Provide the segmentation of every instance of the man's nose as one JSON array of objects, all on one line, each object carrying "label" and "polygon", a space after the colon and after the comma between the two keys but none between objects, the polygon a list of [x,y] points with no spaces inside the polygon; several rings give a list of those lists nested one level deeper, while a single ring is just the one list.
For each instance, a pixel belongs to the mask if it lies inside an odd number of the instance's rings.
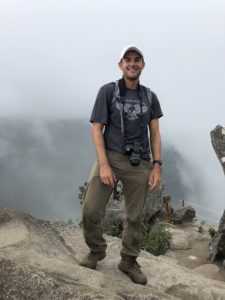
[{"label": "man's nose", "polygon": [[136,65],[136,61],[135,60],[131,60],[130,63],[131,66],[135,66]]}]

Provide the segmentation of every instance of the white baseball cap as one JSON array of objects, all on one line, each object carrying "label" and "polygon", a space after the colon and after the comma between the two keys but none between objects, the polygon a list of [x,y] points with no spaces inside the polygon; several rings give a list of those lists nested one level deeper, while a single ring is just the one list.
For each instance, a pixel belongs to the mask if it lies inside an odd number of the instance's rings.
[{"label": "white baseball cap", "polygon": [[137,52],[142,58],[144,62],[144,57],[142,52],[138,47],[133,45],[130,45],[126,47],[121,51],[120,57],[120,61],[123,59],[127,52],[132,51],[134,51]]}]

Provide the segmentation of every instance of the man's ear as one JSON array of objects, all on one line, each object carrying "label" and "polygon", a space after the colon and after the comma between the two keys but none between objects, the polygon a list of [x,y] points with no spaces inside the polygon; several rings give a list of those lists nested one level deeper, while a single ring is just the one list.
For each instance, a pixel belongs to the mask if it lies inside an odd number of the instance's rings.
[{"label": "man's ear", "polygon": [[121,70],[122,68],[122,62],[121,60],[118,64],[118,66]]}]

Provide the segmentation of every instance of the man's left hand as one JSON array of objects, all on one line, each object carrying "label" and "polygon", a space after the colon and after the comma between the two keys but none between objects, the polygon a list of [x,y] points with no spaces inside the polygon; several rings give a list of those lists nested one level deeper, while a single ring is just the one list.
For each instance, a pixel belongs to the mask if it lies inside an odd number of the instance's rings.
[{"label": "man's left hand", "polygon": [[153,168],[150,172],[148,186],[149,184],[149,189],[152,190],[155,188],[160,186],[161,173],[160,172],[160,166],[155,164],[153,167]]}]

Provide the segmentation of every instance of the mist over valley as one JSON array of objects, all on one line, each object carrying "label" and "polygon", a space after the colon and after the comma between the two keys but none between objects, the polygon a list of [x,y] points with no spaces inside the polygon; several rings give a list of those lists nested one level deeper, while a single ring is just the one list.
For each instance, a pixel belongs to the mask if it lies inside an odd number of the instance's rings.
[{"label": "mist over valley", "polygon": [[[85,182],[92,164],[95,160],[96,156],[92,143],[90,131],[90,126],[87,120],[75,119],[26,119],[6,118],[0,118],[0,202],[4,205],[25,212],[29,213],[39,218],[50,219],[76,219],[80,217],[80,200],[78,199],[79,187]],[[164,194],[169,194],[175,207],[179,206],[181,199],[189,200],[193,198],[200,201],[201,197],[204,193],[204,181],[199,182],[200,174],[198,170],[193,173],[190,163],[179,151],[176,147],[164,141],[162,154],[163,164],[163,180],[165,184]]]}]

